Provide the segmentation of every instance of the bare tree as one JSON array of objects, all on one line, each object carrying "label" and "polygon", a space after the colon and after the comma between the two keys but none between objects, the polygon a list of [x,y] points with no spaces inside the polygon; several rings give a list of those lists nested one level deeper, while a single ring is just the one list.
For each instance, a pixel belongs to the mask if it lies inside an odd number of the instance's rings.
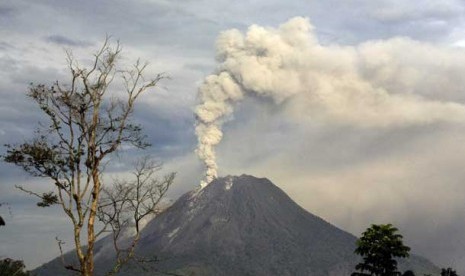
[{"label": "bare tree", "polygon": [[160,213],[163,209],[162,201],[164,198],[175,177],[175,172],[164,176],[161,180],[155,177],[155,173],[161,168],[161,164],[146,157],[136,162],[133,174],[133,180],[115,180],[116,184],[108,188],[104,187],[101,202],[98,211],[99,218],[103,223],[111,228],[112,240],[116,255],[116,262],[112,269],[107,275],[114,275],[120,270],[122,266],[135,257],[135,249],[140,237],[140,232],[144,223],[150,216],[154,216]]},{"label": "bare tree", "polygon": [[[31,175],[50,179],[54,187],[50,192],[40,194],[20,187],[24,191],[36,196],[42,201],[37,204],[42,207],[59,204],[72,223],[74,231],[74,244],[79,266],[68,265],[67,269],[74,270],[85,276],[93,275],[94,267],[94,247],[96,239],[106,231],[97,229],[95,222],[99,208],[101,194],[103,186],[102,179],[103,165],[109,155],[115,152],[125,144],[142,149],[149,146],[144,140],[141,127],[130,120],[137,100],[146,91],[156,86],[163,77],[161,73],[150,79],[145,79],[143,74],[147,64],[138,61],[129,69],[119,68],[118,61],[122,51],[119,43],[111,43],[107,37],[100,49],[94,54],[92,64],[87,67],[80,66],[70,51],[66,53],[71,77],[68,85],[58,81],[49,86],[31,84],[28,95],[41,109],[48,120],[48,124],[40,125],[33,139],[18,145],[6,145],[7,151],[4,160],[19,166]],[[114,91],[123,91],[124,96],[119,97]],[[113,83],[114,78],[122,81]]]}]

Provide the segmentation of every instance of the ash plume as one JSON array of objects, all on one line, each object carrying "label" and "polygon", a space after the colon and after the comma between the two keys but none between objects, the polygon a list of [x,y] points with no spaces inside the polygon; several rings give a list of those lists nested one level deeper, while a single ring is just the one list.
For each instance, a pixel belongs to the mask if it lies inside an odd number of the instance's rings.
[{"label": "ash plume", "polygon": [[443,91],[460,89],[453,86],[454,81],[447,82],[451,71],[463,76],[465,72],[465,54],[463,50],[441,47],[411,40],[407,38],[396,38],[380,41],[369,41],[356,46],[324,45],[319,42],[313,28],[307,18],[295,17],[276,28],[267,28],[256,25],[252,25],[245,34],[235,29],[222,32],[217,41],[217,57],[218,65],[215,73],[206,77],[198,92],[199,102],[195,110],[198,145],[196,152],[206,167],[206,175],[201,184],[202,188],[217,177],[217,166],[215,153],[215,147],[221,142],[223,135],[222,126],[234,111],[234,105],[248,95],[254,95],[264,98],[270,98],[275,105],[285,105],[286,115],[295,120],[316,120],[326,123],[345,124],[363,128],[370,127],[401,127],[439,122],[462,122],[465,118],[465,105],[447,98]]}]

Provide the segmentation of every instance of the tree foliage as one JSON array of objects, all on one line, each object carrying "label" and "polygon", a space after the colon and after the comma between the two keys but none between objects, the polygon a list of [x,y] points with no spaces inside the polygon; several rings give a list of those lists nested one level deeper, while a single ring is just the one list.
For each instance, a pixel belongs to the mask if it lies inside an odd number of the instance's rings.
[{"label": "tree foliage", "polygon": [[410,248],[404,245],[402,241],[402,236],[398,233],[398,229],[390,224],[382,224],[380,225],[373,225],[364,232],[361,237],[357,240],[355,253],[363,257],[363,262],[357,264],[355,268],[360,272],[353,272],[351,276],[361,276],[368,275],[383,276],[402,275],[397,269],[397,262],[395,258],[404,258],[409,256]]},{"label": "tree foliage", "polygon": [[[50,179],[54,188],[44,193],[38,193],[23,187],[17,187],[41,199],[37,206],[44,207],[59,204],[73,225],[76,254],[79,261],[79,266],[67,265],[67,268],[78,272],[82,275],[93,275],[94,265],[94,245],[97,238],[106,232],[106,228],[98,229],[95,224],[101,201],[101,196],[104,186],[102,175],[104,166],[109,156],[125,145],[141,149],[150,145],[145,141],[141,126],[132,122],[131,118],[136,102],[142,94],[154,87],[164,76],[160,74],[150,79],[144,78],[144,71],[147,65],[138,61],[129,69],[120,67],[118,62],[121,54],[121,47],[119,43],[113,44],[107,38],[100,49],[94,54],[92,62],[86,67],[81,66],[69,51],[67,57],[70,76],[68,84],[57,81],[51,85],[31,84],[28,95],[41,109],[48,121],[46,124],[40,124],[33,138],[21,144],[13,145],[6,145],[7,151],[4,161],[17,165],[33,176]],[[113,83],[116,78],[119,82]]]},{"label": "tree foliage", "polygon": [[[3,218],[2,217],[1,215],[0,218],[0,226],[5,226],[5,222]],[[0,203],[0,207],[4,204]]]},{"label": "tree foliage", "polygon": [[15,260],[8,258],[7,258],[5,259],[0,260],[0,276],[29,276],[30,274],[29,272],[25,270],[25,266],[22,260]]},{"label": "tree foliage", "polygon": [[[6,206],[7,210],[8,209],[10,216],[12,215],[11,210],[8,203],[4,202],[0,202],[0,207],[2,207]],[[0,226],[5,226],[6,224],[6,223],[3,217],[0,214]]]},{"label": "tree foliage", "polygon": [[451,268],[442,268],[441,271],[441,276],[458,276],[457,272]]}]

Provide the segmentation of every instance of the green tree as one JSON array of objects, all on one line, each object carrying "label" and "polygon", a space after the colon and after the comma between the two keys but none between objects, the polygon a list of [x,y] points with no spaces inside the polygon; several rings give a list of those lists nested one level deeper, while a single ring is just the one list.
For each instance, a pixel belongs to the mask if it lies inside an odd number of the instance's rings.
[{"label": "green tree", "polygon": [[441,271],[441,276],[458,276],[457,272],[451,268],[442,268]]},{"label": "green tree", "polygon": [[395,258],[404,258],[409,256],[410,248],[404,245],[402,241],[402,236],[398,233],[398,229],[390,224],[382,224],[380,225],[373,225],[364,232],[361,237],[357,240],[355,253],[363,257],[363,262],[357,264],[355,268],[358,272],[352,273],[352,276],[367,276],[371,275],[378,276],[385,276],[402,275],[397,269],[397,262]]},{"label": "green tree", "polygon": [[[68,269],[73,270],[84,276],[91,276],[94,272],[94,246],[98,237],[107,232],[107,228],[113,223],[107,220],[103,228],[97,227],[96,221],[101,203],[101,196],[104,186],[102,174],[109,157],[125,145],[134,148],[143,149],[150,145],[145,142],[141,126],[131,122],[131,115],[140,96],[155,86],[164,77],[159,74],[152,78],[145,78],[144,74],[147,64],[136,61],[132,67],[122,69],[119,63],[121,48],[118,42],[114,46],[107,38],[102,46],[94,55],[88,67],[81,66],[69,51],[67,56],[70,80],[64,83],[57,81],[51,85],[31,84],[28,95],[40,108],[48,122],[40,124],[34,138],[19,145],[6,145],[7,149],[4,161],[17,165],[33,176],[47,178],[53,184],[50,192],[38,193],[19,186],[18,188],[41,199],[37,206],[45,207],[55,204],[59,204],[73,225],[74,244],[78,265],[64,265]],[[140,217],[140,209],[134,208],[135,216]],[[144,205],[139,196],[137,204]]]},{"label": "green tree", "polygon": [[25,266],[22,260],[13,260],[9,258],[5,258],[7,259],[0,260],[0,276],[29,276],[30,274],[29,272],[25,270]]}]

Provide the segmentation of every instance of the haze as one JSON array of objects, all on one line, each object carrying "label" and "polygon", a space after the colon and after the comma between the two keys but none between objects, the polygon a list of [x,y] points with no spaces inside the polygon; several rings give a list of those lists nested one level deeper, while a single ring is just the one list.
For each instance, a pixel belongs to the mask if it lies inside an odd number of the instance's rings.
[{"label": "haze", "polygon": [[[246,173],[271,179],[307,210],[356,235],[372,223],[391,223],[398,226],[413,252],[427,257],[440,266],[452,266],[465,273],[465,170],[465,77],[465,3],[461,1],[294,1],[286,4],[279,1],[172,1],[152,0],[99,2],[91,1],[6,1],[0,3],[0,144],[19,142],[31,136],[41,114],[25,95],[29,83],[47,83],[67,79],[63,49],[72,49],[76,57],[85,58],[98,47],[107,33],[121,41],[127,61],[139,57],[150,62],[150,73],[166,72],[170,76],[137,107],[136,120],[144,125],[149,141],[154,145],[149,153],[164,161],[166,170],[178,171],[177,182],[170,195],[173,199],[196,186],[208,176]],[[11,210],[0,208],[7,222],[0,235],[0,255],[24,260],[30,269],[56,256],[55,235],[69,240],[69,226],[58,210],[36,209],[34,199],[15,190],[15,183],[43,188],[44,180],[30,178],[18,169],[0,162],[0,202],[8,202]],[[228,78],[217,81],[222,72],[229,75],[234,92],[221,97],[208,92],[210,87]],[[112,174],[125,174],[134,152],[127,151],[106,170]],[[208,133],[198,127],[213,126],[222,133],[220,139],[203,139],[198,147],[198,137]],[[200,161],[195,152],[196,148],[207,150]],[[201,147],[203,141],[212,141],[207,147]],[[211,170],[206,174],[204,160]]]}]

